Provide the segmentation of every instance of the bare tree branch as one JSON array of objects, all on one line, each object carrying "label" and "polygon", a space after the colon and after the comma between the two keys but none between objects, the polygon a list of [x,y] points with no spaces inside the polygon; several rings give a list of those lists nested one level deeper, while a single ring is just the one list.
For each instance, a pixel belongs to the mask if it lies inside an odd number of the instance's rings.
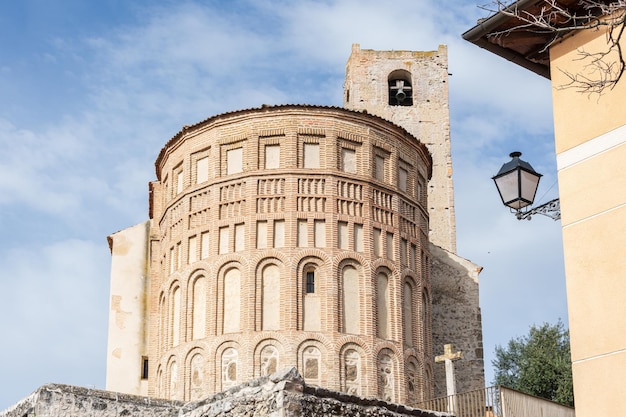
[{"label": "bare tree branch", "polygon": [[490,33],[489,38],[498,40],[519,32],[547,35],[547,39],[538,52],[542,53],[546,51],[565,34],[574,31],[606,29],[606,48],[599,52],[589,52],[583,49],[578,50],[579,60],[585,62],[581,74],[560,70],[570,81],[559,88],[574,88],[579,92],[591,94],[601,94],[608,89],[613,89],[621,79],[626,69],[626,64],[621,43],[625,31],[626,15],[626,0],[605,1],[593,0],[579,0],[576,7],[565,6],[558,0],[544,0],[532,9],[523,10],[518,8],[516,1],[512,4],[501,0],[494,0],[492,3],[479,7],[492,13],[499,13],[513,18],[519,23],[503,30]]}]

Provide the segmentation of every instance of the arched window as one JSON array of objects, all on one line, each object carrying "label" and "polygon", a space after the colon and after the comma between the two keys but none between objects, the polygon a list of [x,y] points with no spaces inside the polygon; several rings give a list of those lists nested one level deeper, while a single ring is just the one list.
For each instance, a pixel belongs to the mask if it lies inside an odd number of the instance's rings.
[{"label": "arched window", "polygon": [[280,327],[280,270],[277,265],[271,264],[262,269],[262,330],[278,330]]},{"label": "arched window", "polygon": [[379,353],[377,363],[378,398],[388,402],[394,402],[395,386],[395,369],[391,350],[385,349]]},{"label": "arched window", "polygon": [[408,281],[405,281],[403,289],[403,324],[404,342],[406,346],[411,347],[414,345],[414,314],[415,316],[413,289],[412,283]]},{"label": "arched window", "polygon": [[271,345],[267,345],[261,350],[260,355],[260,370],[259,374],[262,376],[267,376],[272,374],[277,371],[278,367],[279,355],[277,348]]},{"label": "arched window", "polygon": [[156,390],[157,396],[158,398],[162,398],[164,397],[163,386],[163,371],[160,365],[158,366],[157,373]]},{"label": "arched window", "polygon": [[413,92],[411,80],[411,73],[405,70],[395,70],[389,74],[388,79],[389,105],[398,106],[413,106]]},{"label": "arched window", "polygon": [[411,406],[415,406],[419,401],[419,393],[420,389],[419,384],[419,370],[416,359],[413,357],[407,361],[406,365],[405,374],[406,380],[407,400],[407,404]]},{"label": "arched window", "polygon": [[349,265],[342,269],[342,301],[343,323],[343,330],[345,333],[356,334],[360,334],[360,306],[361,304],[359,298],[359,283],[358,270],[353,266]]},{"label": "arched window", "polygon": [[387,274],[380,272],[377,274],[376,285],[376,301],[377,337],[384,339],[390,339],[389,324],[389,283]]},{"label": "arched window", "polygon": [[321,351],[317,347],[313,346],[308,346],[303,350],[302,355],[302,360],[304,371],[303,376],[307,385],[311,385],[320,386],[321,382],[321,371],[322,373],[321,364]]},{"label": "arched window", "polygon": [[423,399],[426,400],[432,399],[434,394],[433,387],[432,382],[433,384],[433,373],[432,369],[429,364],[427,364],[424,371],[425,374],[424,379],[424,388]]},{"label": "arched window", "polygon": [[318,294],[318,268],[314,265],[307,265],[303,271],[303,293],[303,330],[310,331],[321,331],[321,300]]},{"label": "arched window", "polygon": [[170,330],[171,328],[171,346],[173,347],[177,346],[180,342],[180,331],[181,309],[181,290],[178,286],[173,289],[171,299],[171,312],[170,310],[171,325]]},{"label": "arched window", "polygon": [[207,279],[203,276],[199,276],[193,283],[192,289],[193,297],[193,303],[191,307],[192,313],[192,340],[202,339],[202,338],[206,337],[206,330],[207,302]]},{"label": "arched window", "polygon": [[190,376],[189,391],[186,397],[192,401],[202,399],[204,395],[203,383],[204,385],[204,359],[201,353],[195,353],[190,362]]},{"label": "arched window", "polygon": [[232,348],[228,348],[223,351],[221,356],[222,378],[222,390],[225,390],[233,386],[237,385],[238,353],[236,349]]},{"label": "arched window", "polygon": [[176,361],[171,361],[169,368],[169,389],[168,396],[170,400],[174,400],[178,399],[178,370]]},{"label": "arched window", "polygon": [[240,270],[233,268],[227,271],[224,276],[223,303],[223,333],[229,333],[238,332],[240,329],[241,305],[241,283]]},{"label": "arched window", "polygon": [[425,350],[426,346],[429,342],[427,339],[427,330],[431,328],[429,305],[430,303],[428,293],[426,289],[423,289],[422,296],[421,326],[421,336],[422,340],[421,343]]},{"label": "arched window", "polygon": [[362,375],[361,366],[361,355],[354,349],[347,349],[343,355],[343,361],[344,381],[343,391],[351,395],[361,396],[361,379]]},{"label": "arched window", "polygon": [[168,316],[166,306],[166,298],[164,293],[161,293],[159,300],[159,346],[161,349],[161,351],[167,349],[167,333],[166,329],[167,325],[167,318]]}]

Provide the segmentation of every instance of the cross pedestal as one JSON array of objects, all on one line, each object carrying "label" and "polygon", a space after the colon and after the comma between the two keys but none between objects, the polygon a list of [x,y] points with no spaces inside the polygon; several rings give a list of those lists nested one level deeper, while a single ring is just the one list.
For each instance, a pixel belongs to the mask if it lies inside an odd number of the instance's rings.
[{"label": "cross pedestal", "polygon": [[445,363],[446,377],[446,382],[448,401],[448,412],[451,413],[456,414],[457,409],[456,394],[456,388],[453,361],[463,358],[463,354],[461,351],[453,352],[454,348],[452,344],[444,344],[444,354],[435,357],[435,363],[443,362]]}]

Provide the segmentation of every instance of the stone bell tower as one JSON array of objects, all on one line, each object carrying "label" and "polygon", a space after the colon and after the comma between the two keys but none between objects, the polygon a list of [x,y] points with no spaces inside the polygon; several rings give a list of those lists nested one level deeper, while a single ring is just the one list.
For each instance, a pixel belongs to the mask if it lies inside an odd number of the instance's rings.
[{"label": "stone bell tower", "polygon": [[351,55],[347,63],[344,90],[344,107],[353,110],[364,110],[400,125],[426,145],[432,156],[433,162],[433,175],[428,184],[428,209],[430,221],[429,237],[431,242],[450,252],[456,253],[456,234],[452,174],[448,96],[448,80],[447,47],[443,44],[435,51],[385,51],[361,50],[359,44],[353,44]]},{"label": "stone bell tower", "polygon": [[[432,294],[432,350],[435,355],[442,355],[444,345],[452,343],[464,352],[464,357],[456,365],[456,386],[459,392],[484,388],[484,369],[482,339],[482,324],[478,293],[478,277],[481,267],[456,255],[456,230],[452,168],[448,95],[448,71],[447,46],[441,45],[435,51],[378,51],[361,49],[359,44],[354,44],[346,66],[346,75],[344,87],[344,107],[376,115],[403,127],[427,147],[432,157],[432,176],[427,185],[427,203],[429,219],[430,263],[430,283]],[[446,396],[446,377],[443,365],[433,363],[435,388],[434,393],[436,397]]]},{"label": "stone bell tower", "polygon": [[458,392],[484,387],[478,279],[479,267],[455,255],[455,230],[448,115],[446,47],[433,52],[381,52],[361,50],[355,45],[348,63],[344,108],[304,105],[267,106],[215,115],[181,130],[164,145],[155,163],[157,179],[150,183],[149,220],[108,237],[112,255],[110,321],[106,389],[183,401],[200,399],[285,367],[295,366],[309,385],[411,405],[445,393],[445,371],[434,359],[446,344],[454,344],[464,355],[455,365]]}]

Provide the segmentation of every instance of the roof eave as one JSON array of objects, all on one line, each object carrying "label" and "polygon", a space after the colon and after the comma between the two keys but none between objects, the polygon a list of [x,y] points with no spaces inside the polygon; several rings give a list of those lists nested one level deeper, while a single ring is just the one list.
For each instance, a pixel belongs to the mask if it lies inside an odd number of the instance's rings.
[{"label": "roof eave", "polygon": [[[531,71],[550,80],[550,70],[549,66],[537,63],[529,60],[523,55],[511,50],[490,42],[486,38],[486,36],[508,20],[512,19],[511,16],[499,12],[481,21],[473,28],[463,33],[462,38],[480,47],[506,59]],[[506,7],[506,10],[524,9],[539,2],[541,0],[520,0]]]},{"label": "roof eave", "polygon": [[533,72],[547,79],[551,78],[549,66],[539,64],[529,60],[524,56],[511,50],[489,42],[483,38],[474,41],[466,39],[478,46],[512,62]]}]

